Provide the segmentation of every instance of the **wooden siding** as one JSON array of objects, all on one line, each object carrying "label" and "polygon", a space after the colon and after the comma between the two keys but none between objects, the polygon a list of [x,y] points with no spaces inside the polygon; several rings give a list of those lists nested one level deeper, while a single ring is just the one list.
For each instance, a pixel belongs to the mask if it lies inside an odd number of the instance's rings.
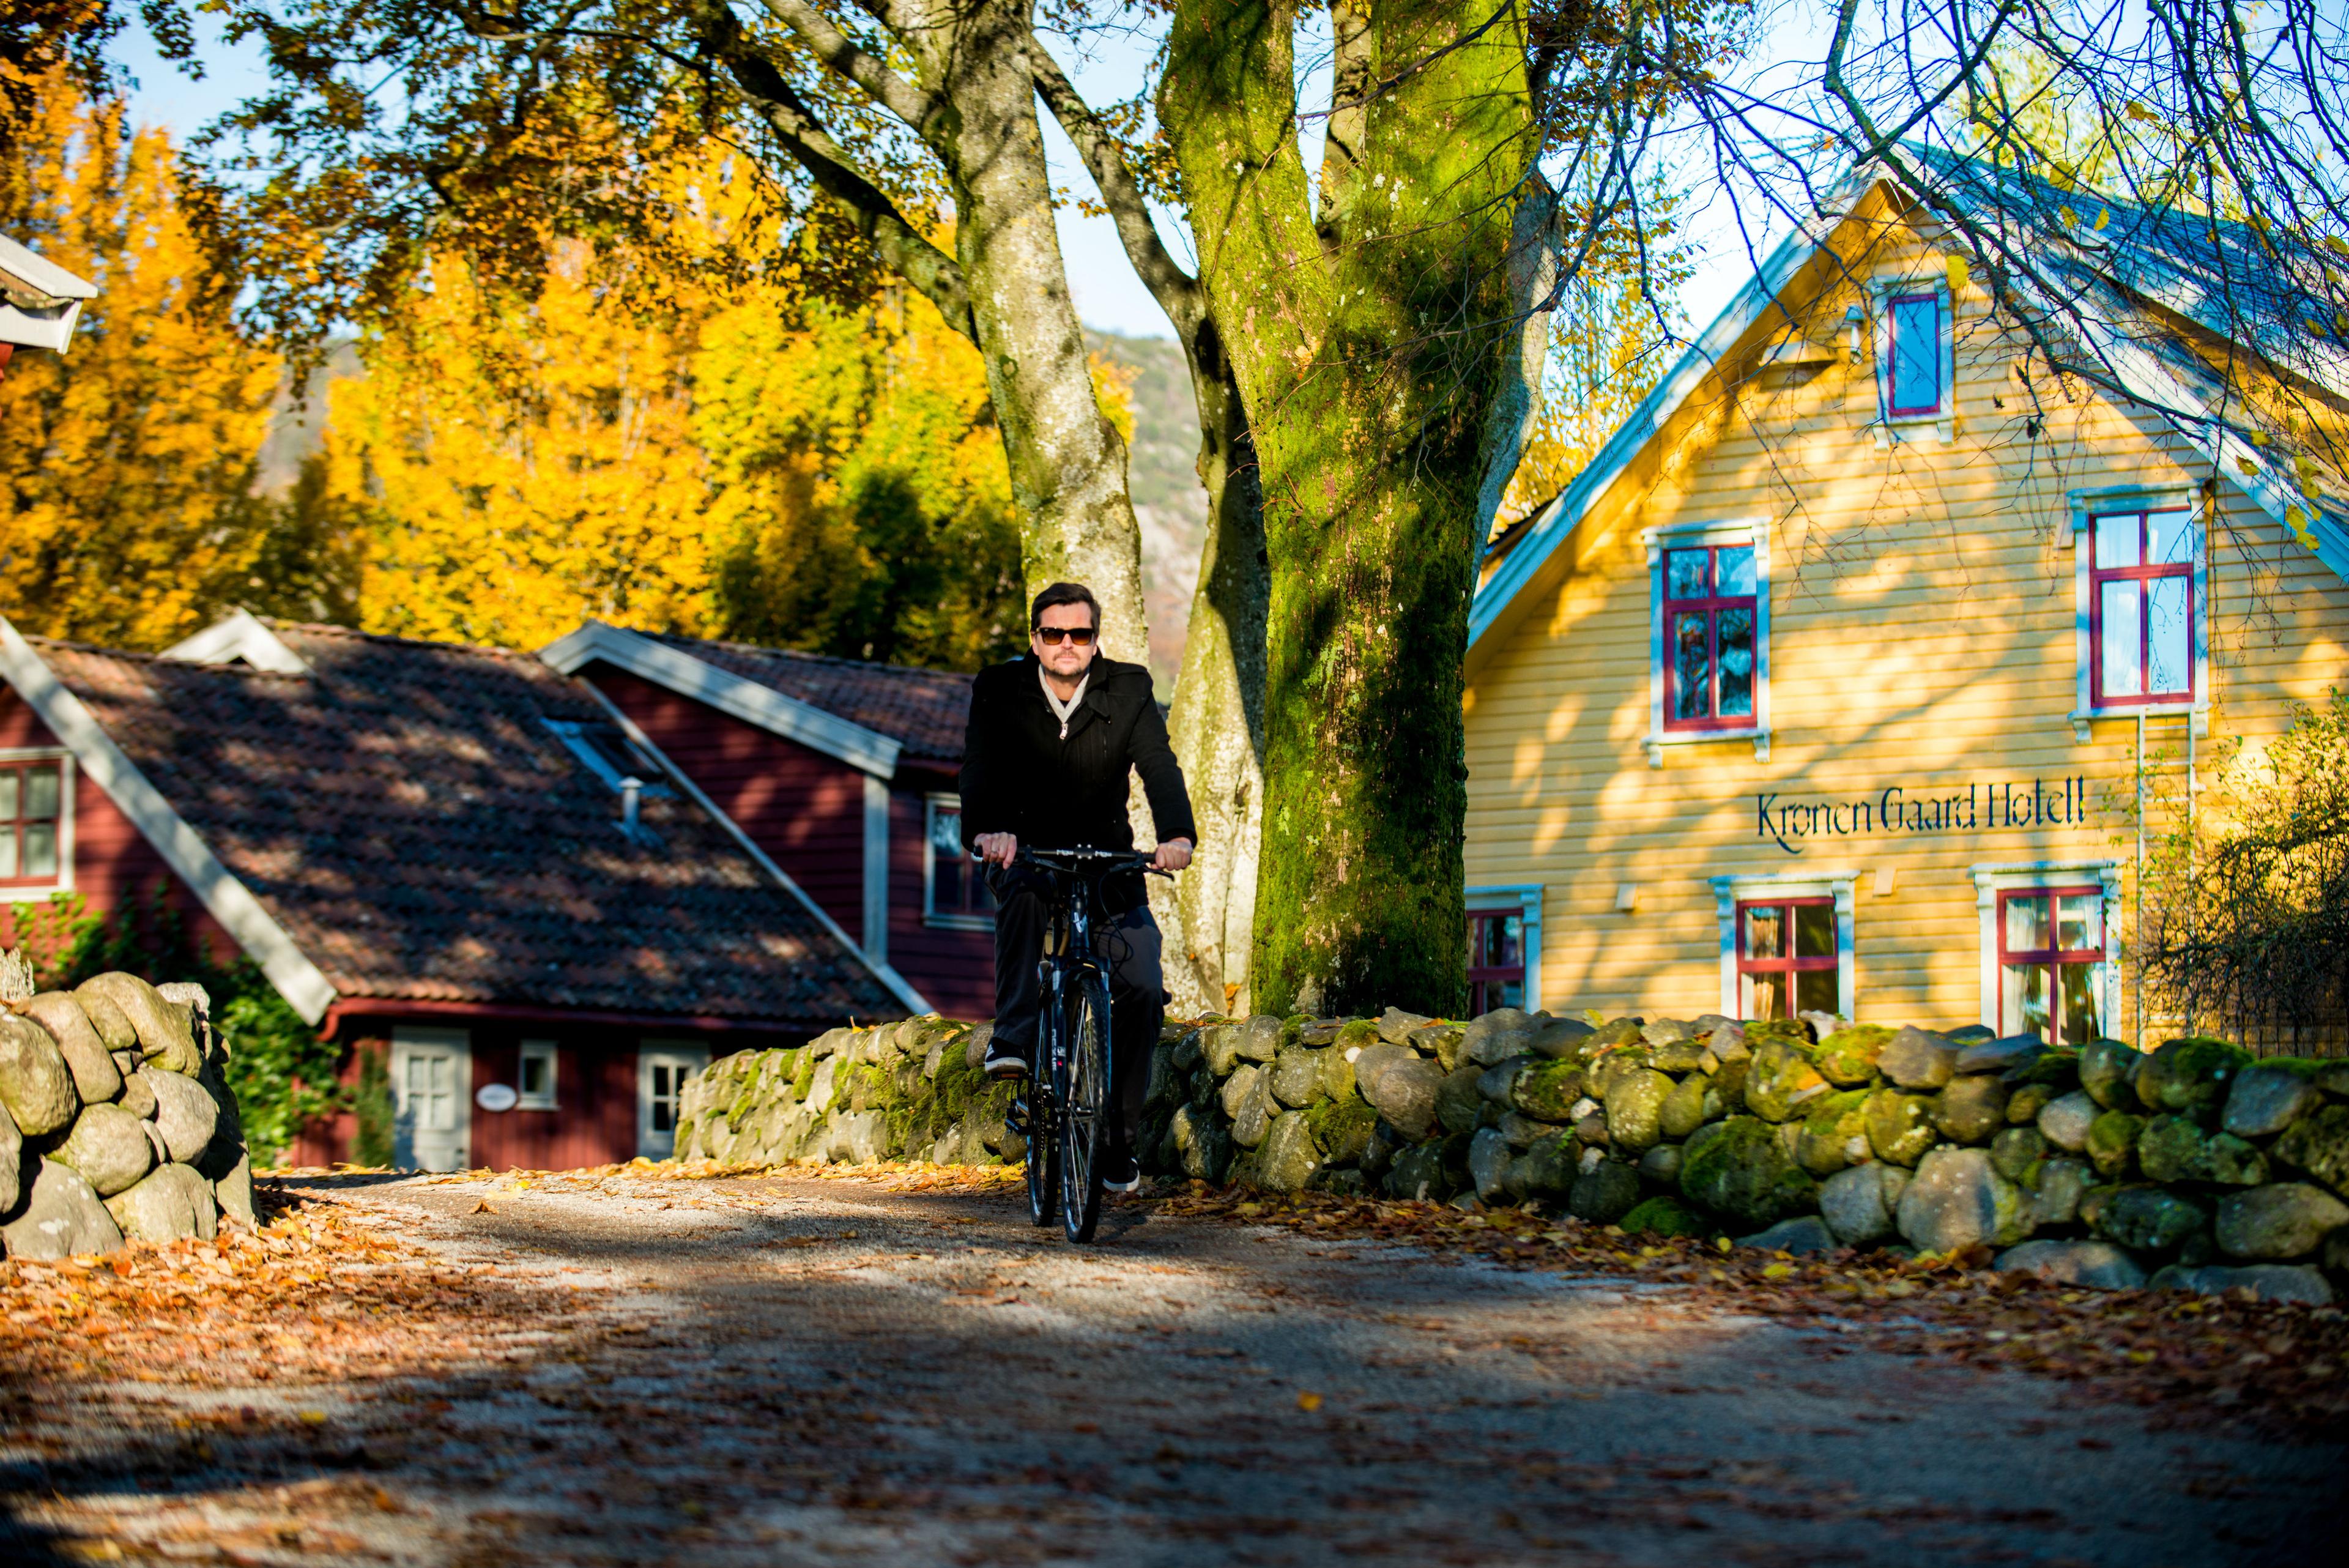
[{"label": "wooden siding", "polygon": [[[78,766],[74,770],[73,811],[73,888],[88,914],[108,916],[126,902],[143,903],[151,899],[159,887],[193,936],[217,959],[231,960],[240,951],[233,938],[214,921],[101,785]],[[56,736],[15,691],[0,684],[0,750],[57,748]],[[14,946],[20,939],[13,906],[47,904],[55,895],[48,890],[32,887],[0,888],[0,900],[12,906],[0,940]]]},{"label": "wooden siding", "polygon": [[[1719,939],[1713,876],[1862,871],[1856,891],[1857,1012],[1882,1022],[1971,1023],[1982,1010],[1975,867],[2002,862],[2134,860],[2137,726],[2129,719],[2096,720],[2085,744],[2075,738],[2075,568],[2068,492],[2127,484],[2202,486],[2211,467],[2147,418],[2023,365],[2026,344],[1991,317],[1979,287],[1958,291],[1956,438],[1878,441],[1873,359],[1848,365],[1837,335],[1859,279],[1898,269],[1939,275],[1940,255],[1905,229],[1838,234],[1851,273],[1816,265],[1786,297],[1814,341],[1837,348],[1834,362],[1805,373],[1756,368],[1758,349],[1794,336],[1782,317],[1764,322],[1663,431],[1560,552],[1563,575],[1526,596],[1475,652],[1467,698],[1468,884],[1544,886],[1543,1006],[1688,1017],[1720,1005]],[[1642,529],[1762,517],[1771,520],[1770,755],[1742,737],[1665,747],[1661,770],[1649,766],[1650,572]],[[2221,736],[2256,740],[2280,732],[2294,701],[2320,698],[2349,665],[2349,588],[2221,478],[2209,537],[2211,735],[2195,745],[2206,761]],[[1868,798],[1897,784],[1913,796],[2078,777],[2090,781],[2088,824],[1816,838],[1783,849],[1757,830],[1757,796]],[[2174,788],[2189,742],[2184,713],[2149,717],[2146,746],[2157,782]],[[2126,989],[2116,1023],[2126,1035],[2139,1023]],[[1618,888],[1638,888],[1636,911],[1616,913]]]},{"label": "wooden siding", "polygon": [[854,767],[635,676],[597,662],[582,672],[636,723],[725,813],[856,942],[864,927],[864,774]]},{"label": "wooden siding", "polygon": [[957,781],[950,775],[929,775],[902,771],[891,795],[891,825],[889,954],[891,963],[937,1011],[950,1017],[977,1020],[993,1017],[993,931],[932,925],[925,919],[925,863],[926,801],[931,793],[952,794]]}]

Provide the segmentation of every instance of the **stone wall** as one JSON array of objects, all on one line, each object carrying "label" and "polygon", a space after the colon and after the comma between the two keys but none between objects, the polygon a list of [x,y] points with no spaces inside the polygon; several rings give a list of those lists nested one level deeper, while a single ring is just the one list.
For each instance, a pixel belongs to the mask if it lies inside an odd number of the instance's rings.
[{"label": "stone wall", "polygon": [[222,1075],[228,1047],[210,1027],[208,997],[200,986],[183,983],[156,987],[129,973],[102,973],[71,992],[30,992],[30,984],[5,985],[22,966],[0,966],[0,987],[16,991],[0,1010],[0,1245],[7,1256],[41,1259],[116,1251],[129,1238],[160,1241],[214,1234],[221,1214],[253,1220],[251,1170],[233,1095]]},{"label": "stone wall", "polygon": [[[1310,1190],[1542,1207],[1634,1231],[1718,1235],[1794,1251],[1888,1246],[1939,1254],[1988,1247],[2001,1263],[2095,1287],[2159,1284],[2325,1302],[2349,1262],[2349,1063],[2254,1058],[2220,1040],[2176,1040],[2147,1054],[2106,1039],[2075,1053],[1971,1026],[1945,1033],[1822,1019],[1760,1023],[1719,1019],[1588,1022],[1502,1010],[1459,1025],[1391,1011],[1377,1021],[1257,1018],[1170,1026],[1153,1061],[1143,1153],[1145,1170],[1284,1191]],[[689,1088],[679,1153],[745,1163],[898,1158],[992,1164],[1021,1153],[1001,1120],[1011,1092],[977,1075],[986,1028],[923,1019],[830,1034],[801,1050],[748,1053],[716,1063]]]}]

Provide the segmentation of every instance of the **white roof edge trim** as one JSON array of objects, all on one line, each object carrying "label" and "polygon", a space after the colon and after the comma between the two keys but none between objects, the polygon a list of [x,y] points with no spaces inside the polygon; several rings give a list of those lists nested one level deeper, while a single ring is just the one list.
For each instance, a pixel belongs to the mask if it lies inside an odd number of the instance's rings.
[{"label": "white roof edge trim", "polygon": [[2337,517],[2302,495],[2250,441],[2223,421],[2199,410],[2190,393],[2168,366],[2136,342],[2097,323],[2084,326],[2128,392],[2143,406],[2178,428],[2206,431],[2213,471],[2289,532],[2288,512],[2297,507],[2317,544],[2313,554],[2338,579],[2349,584],[2349,530]]},{"label": "white roof edge trim", "polygon": [[225,665],[241,659],[255,669],[281,674],[308,674],[311,668],[264,623],[243,608],[238,608],[206,628],[163,650],[160,657],[208,665]]},{"label": "white roof edge trim", "polygon": [[336,990],[254,895],[224,865],[106,732],[79,700],[62,684],[13,624],[0,616],[0,673],[74,754],[79,766],[95,778],[212,915],[257,963],[284,999],[310,1024],[319,1023],[336,997]]},{"label": "white roof edge trim", "polygon": [[49,295],[67,299],[88,299],[97,297],[98,286],[72,274],[8,236],[0,235],[0,266]]},{"label": "white roof edge trim", "polygon": [[755,841],[731,816],[723,811],[605,694],[588,681],[580,682],[622,729],[624,732],[658,763],[682,793],[716,822],[759,867],[782,887],[916,1016],[936,1011],[889,964],[874,961]]},{"label": "white roof edge trim", "polygon": [[568,676],[596,659],[885,780],[894,775],[903,746],[899,742],[638,633],[592,620],[538,651],[540,659]]},{"label": "white roof edge trim", "polygon": [[1546,508],[1546,514],[1472,598],[1468,642],[1472,650],[1609,491],[1636,454],[1685,401],[1728,351],[1775,300],[1788,281],[1810,261],[1828,234],[1848,218],[1858,199],[1883,178],[1877,171],[1865,168],[1839,182],[1828,202],[1847,210],[1813,217],[1786,236],[1607,441],[1587,468]]}]

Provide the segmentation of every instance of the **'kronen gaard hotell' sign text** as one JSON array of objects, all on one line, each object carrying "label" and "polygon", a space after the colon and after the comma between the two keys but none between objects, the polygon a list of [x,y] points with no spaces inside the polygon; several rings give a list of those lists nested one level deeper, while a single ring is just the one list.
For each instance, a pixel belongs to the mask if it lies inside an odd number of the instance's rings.
[{"label": "'kronen gaard hotell' sign text", "polygon": [[1894,784],[1876,794],[1837,799],[1794,801],[1778,793],[1755,794],[1756,834],[1791,855],[1800,855],[1799,841],[1811,838],[1837,838],[1882,834],[1944,834],[2086,825],[2087,819],[2087,779],[2082,776],[2058,780],[2054,786],[2035,777],[2027,783],[1968,784],[1962,791],[1933,794],[1915,793]]}]

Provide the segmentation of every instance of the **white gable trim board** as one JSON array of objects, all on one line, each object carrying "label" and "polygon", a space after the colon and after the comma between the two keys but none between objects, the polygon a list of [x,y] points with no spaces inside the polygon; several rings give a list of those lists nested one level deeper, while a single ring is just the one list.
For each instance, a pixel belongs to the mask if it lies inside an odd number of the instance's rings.
[{"label": "white gable trim board", "polygon": [[541,660],[567,676],[599,659],[626,671],[851,765],[885,781],[894,775],[902,747],[899,742],[638,633],[592,621],[538,651]]},{"label": "white gable trim board", "polygon": [[295,675],[308,674],[311,668],[264,624],[246,610],[240,608],[212,625],[164,650],[160,657],[210,665],[226,665],[241,660],[254,669],[274,673]]},{"label": "white gable trim board", "polygon": [[333,986],[246,887],[225,867],[199,835],[172,807],[82,704],[57,679],[13,624],[0,617],[0,673],[72,753],[78,766],[98,783],[206,909],[259,965],[279,992],[306,1023],[318,1024],[337,995]]},{"label": "white gable trim board", "polygon": [[[758,846],[750,834],[723,811],[607,696],[591,682],[581,683],[627,736],[659,765],[675,786],[720,826],[758,867],[799,901],[806,910],[860,960],[910,1012],[917,1015],[936,1011],[904,977],[877,954],[850,938],[808,893]],[[870,867],[872,823],[867,812],[867,920],[872,918]],[[885,836],[881,849],[885,871]],[[881,907],[881,918],[885,923],[885,901]]]}]

